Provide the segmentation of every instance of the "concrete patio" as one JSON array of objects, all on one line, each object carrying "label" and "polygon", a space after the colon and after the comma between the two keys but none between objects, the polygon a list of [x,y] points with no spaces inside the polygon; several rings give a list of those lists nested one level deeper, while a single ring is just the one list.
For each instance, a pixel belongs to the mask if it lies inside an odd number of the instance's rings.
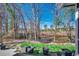
[{"label": "concrete patio", "polygon": [[9,49],[5,50],[0,50],[0,56],[13,56],[15,53],[16,55],[15,50],[16,49]]}]

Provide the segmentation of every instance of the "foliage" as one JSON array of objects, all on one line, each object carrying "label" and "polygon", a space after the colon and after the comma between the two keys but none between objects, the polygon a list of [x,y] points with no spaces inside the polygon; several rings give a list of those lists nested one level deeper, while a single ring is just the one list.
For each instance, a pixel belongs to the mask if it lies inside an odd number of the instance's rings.
[{"label": "foliage", "polygon": [[50,44],[38,43],[25,42],[17,44],[20,45],[22,47],[31,46],[35,47],[35,49],[40,51],[41,53],[42,51],[43,46],[44,47],[48,47],[51,52],[60,52],[62,48],[63,49],[64,48],[70,50],[71,51],[75,51],[75,45],[70,44],[70,43],[63,45]]}]

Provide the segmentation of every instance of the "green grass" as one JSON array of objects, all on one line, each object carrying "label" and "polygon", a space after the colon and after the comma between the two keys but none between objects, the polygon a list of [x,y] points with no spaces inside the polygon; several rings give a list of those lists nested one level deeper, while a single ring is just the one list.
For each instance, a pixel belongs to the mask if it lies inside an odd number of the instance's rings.
[{"label": "green grass", "polygon": [[38,51],[42,52],[42,48],[44,47],[48,47],[51,52],[60,52],[62,48],[65,48],[71,51],[75,51],[76,48],[75,45],[69,44],[70,43],[63,45],[58,45],[52,44],[48,45],[50,44],[39,43],[35,44],[37,43],[26,42],[21,43],[17,44],[22,47],[31,46],[35,47],[35,50],[40,50]]}]

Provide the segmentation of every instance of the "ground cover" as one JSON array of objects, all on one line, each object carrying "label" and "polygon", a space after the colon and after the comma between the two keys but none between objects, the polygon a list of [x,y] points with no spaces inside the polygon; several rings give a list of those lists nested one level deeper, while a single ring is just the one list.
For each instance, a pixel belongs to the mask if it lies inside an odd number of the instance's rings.
[{"label": "ground cover", "polygon": [[71,51],[75,51],[76,48],[75,45],[74,45],[70,43],[65,44],[63,45],[55,44],[51,44],[39,43],[26,42],[21,42],[23,43],[16,44],[22,47],[26,47],[29,46],[35,47],[35,50],[40,50],[38,51],[42,52],[42,48],[45,47],[49,48],[49,51],[54,52],[61,52],[62,49],[67,49]]}]

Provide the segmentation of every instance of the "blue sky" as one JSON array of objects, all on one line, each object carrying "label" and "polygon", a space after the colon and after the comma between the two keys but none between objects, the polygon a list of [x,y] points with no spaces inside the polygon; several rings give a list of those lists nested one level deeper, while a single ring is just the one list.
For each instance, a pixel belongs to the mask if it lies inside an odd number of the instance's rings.
[{"label": "blue sky", "polygon": [[[49,29],[51,24],[52,25],[55,19],[55,6],[56,8],[55,4],[51,4],[47,3],[43,4],[45,3],[43,3],[39,4],[39,6],[40,14],[38,14],[42,16],[40,16],[41,18],[40,19],[41,23],[40,21],[41,26],[39,27],[44,28],[44,25],[48,24],[47,25]],[[22,8],[23,13],[24,11],[24,15],[25,21],[30,20],[27,18],[29,17],[31,17],[32,13],[31,8],[31,4],[29,4],[25,3],[27,4],[22,4],[21,8]],[[63,20],[64,18],[63,13],[65,10],[66,9],[62,10],[61,9],[61,14]],[[75,17],[76,16],[71,16],[73,20],[74,23]],[[28,15],[28,17],[27,17],[26,15]]]}]

